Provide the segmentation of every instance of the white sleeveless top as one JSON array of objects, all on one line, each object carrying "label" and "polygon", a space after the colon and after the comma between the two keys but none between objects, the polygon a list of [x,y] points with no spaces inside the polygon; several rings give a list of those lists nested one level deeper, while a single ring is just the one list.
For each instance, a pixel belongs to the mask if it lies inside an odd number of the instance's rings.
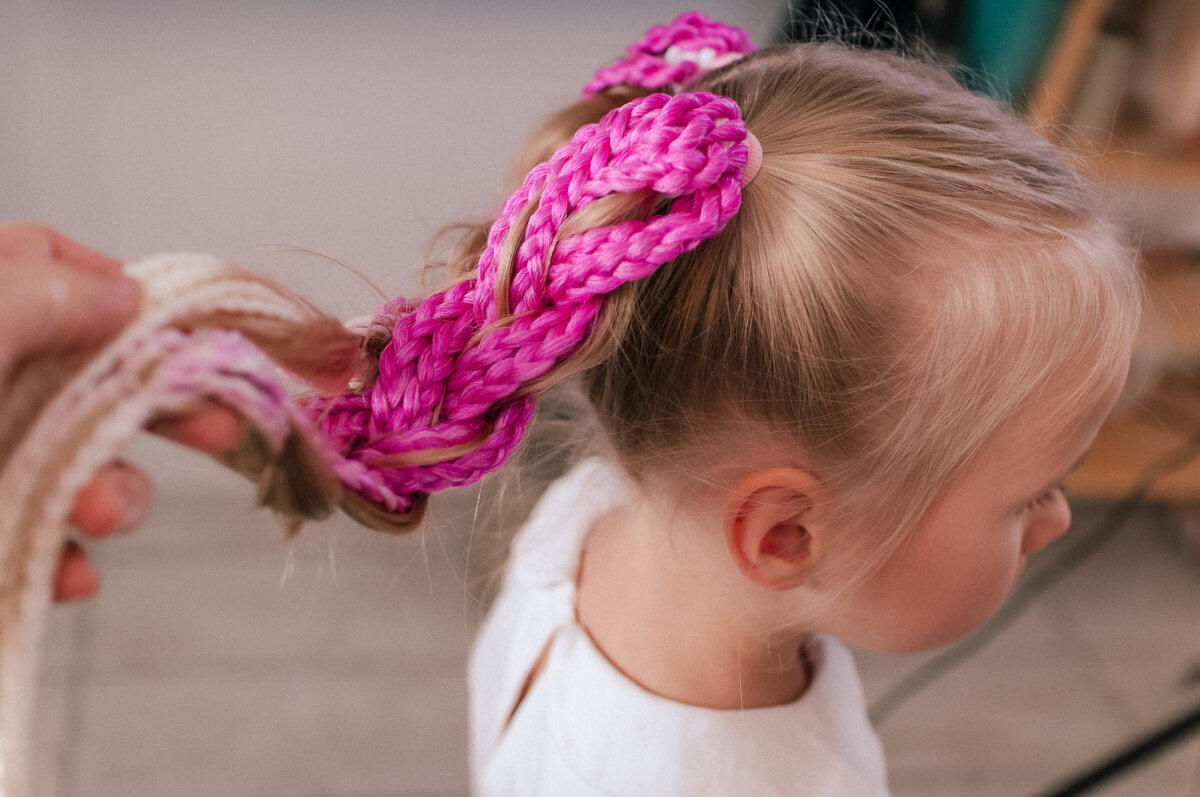
[{"label": "white sleeveless top", "polygon": [[[479,797],[545,797],[705,795],[804,795],[812,797],[885,797],[889,794],[881,746],[866,717],[862,692],[849,651],[831,637],[816,636],[813,646],[816,673],[805,695],[790,704],[745,710],[716,710],[679,703],[648,692],[619,672],[597,648],[575,618],[577,574],[585,535],[599,517],[620,504],[627,492],[619,475],[611,467],[590,459],[550,487],[515,541],[502,591],[476,640],[470,665],[472,791]],[[509,723],[510,713],[534,665],[549,644],[545,666]]]}]

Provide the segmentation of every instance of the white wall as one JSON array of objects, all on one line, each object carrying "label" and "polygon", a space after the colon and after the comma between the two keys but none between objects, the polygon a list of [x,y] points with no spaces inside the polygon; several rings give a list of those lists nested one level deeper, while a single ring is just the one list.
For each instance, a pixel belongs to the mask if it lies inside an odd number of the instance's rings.
[{"label": "white wall", "polygon": [[318,249],[361,268],[390,294],[413,289],[418,256],[430,235],[447,222],[489,213],[502,201],[501,188],[510,158],[525,135],[549,112],[572,100],[594,69],[614,57],[649,26],[693,7],[748,28],[758,42],[767,43],[783,3],[772,0],[608,0],[590,3],[344,0],[0,0],[0,217],[43,220],[106,252],[126,259],[166,250],[198,250],[226,255],[286,281],[340,316],[364,311],[377,303],[372,294],[335,266],[273,250],[278,244]]}]

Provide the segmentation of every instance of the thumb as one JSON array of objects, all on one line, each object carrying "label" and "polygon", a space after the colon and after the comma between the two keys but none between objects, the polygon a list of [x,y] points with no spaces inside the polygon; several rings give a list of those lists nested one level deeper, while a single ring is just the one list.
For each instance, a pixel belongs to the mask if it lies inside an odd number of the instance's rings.
[{"label": "thumb", "polygon": [[123,275],[107,275],[83,271],[55,263],[22,265],[19,269],[9,266],[0,276],[0,351],[13,361],[32,353],[50,350],[66,350],[96,346],[114,335],[137,314],[140,302],[140,285]]}]

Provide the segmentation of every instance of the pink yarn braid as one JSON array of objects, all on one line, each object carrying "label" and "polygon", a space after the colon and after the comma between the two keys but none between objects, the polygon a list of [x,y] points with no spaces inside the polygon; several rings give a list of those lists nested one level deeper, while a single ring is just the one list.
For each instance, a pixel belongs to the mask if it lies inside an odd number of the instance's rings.
[{"label": "pink yarn braid", "polygon": [[755,51],[746,30],[712,20],[700,12],[687,12],[665,25],[656,26],[647,31],[642,38],[629,47],[624,57],[598,70],[582,91],[585,98],[611,87],[625,85],[656,89],[671,85],[683,85],[705,72]]},{"label": "pink yarn braid", "polygon": [[[672,97],[660,93],[636,100],[609,113],[597,124],[585,126],[548,161],[534,168],[492,225],[476,276],[417,303],[399,298],[378,310],[379,317],[396,320],[391,341],[380,354],[378,380],[363,392],[315,400],[308,406],[313,419],[345,457],[334,466],[346,487],[391,512],[407,513],[418,495],[473,483],[502,465],[518,445],[533,415],[535,396],[526,388],[582,347],[607,293],[626,282],[639,279],[721,231],[741,205],[741,175],[747,161],[746,129],[734,100],[705,93],[687,93]],[[570,215],[604,196],[645,190],[675,199],[666,214],[591,229],[563,238],[557,236]],[[535,205],[514,260],[509,295],[510,314],[501,314],[496,302],[498,259],[515,224],[530,203]]]}]

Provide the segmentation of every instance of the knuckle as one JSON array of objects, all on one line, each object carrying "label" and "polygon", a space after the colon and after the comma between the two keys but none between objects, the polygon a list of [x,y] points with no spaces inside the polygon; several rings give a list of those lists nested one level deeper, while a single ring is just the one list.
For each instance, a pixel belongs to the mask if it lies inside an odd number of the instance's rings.
[{"label": "knuckle", "polygon": [[52,227],[44,223],[24,221],[0,221],[0,256],[14,258],[52,255],[58,235]]}]

